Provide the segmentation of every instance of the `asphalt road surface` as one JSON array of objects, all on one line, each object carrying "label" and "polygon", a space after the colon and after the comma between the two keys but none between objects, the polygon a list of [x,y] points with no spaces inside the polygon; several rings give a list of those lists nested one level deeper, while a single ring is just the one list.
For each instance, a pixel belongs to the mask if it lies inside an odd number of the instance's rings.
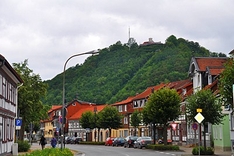
[{"label": "asphalt road surface", "polygon": [[136,149],[132,148],[116,147],[100,145],[83,145],[79,144],[73,145],[66,144],[66,147],[75,150],[79,151],[83,154],[79,154],[79,156],[182,156],[180,155],[184,153],[183,152],[167,151],[162,152],[153,150],[145,149]]}]

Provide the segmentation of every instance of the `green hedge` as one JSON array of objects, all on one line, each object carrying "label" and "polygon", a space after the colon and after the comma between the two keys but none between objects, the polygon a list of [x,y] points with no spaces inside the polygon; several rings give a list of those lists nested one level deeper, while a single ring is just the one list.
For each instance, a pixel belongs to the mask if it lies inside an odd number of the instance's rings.
[{"label": "green hedge", "polygon": [[80,144],[84,144],[93,145],[105,145],[105,142],[95,142],[87,141],[83,141],[81,142],[80,143]]},{"label": "green hedge", "polygon": [[[200,155],[214,155],[214,149],[211,147],[207,147],[205,151],[205,148],[202,146],[200,146]],[[195,155],[199,155],[199,146],[195,147],[194,147],[192,151],[192,154]]]},{"label": "green hedge", "polygon": [[17,141],[18,145],[18,152],[27,152],[31,147],[31,146],[28,141],[23,141],[19,140]]},{"label": "green hedge", "polygon": [[69,150],[71,149],[66,148],[61,150],[62,149],[56,148],[46,148],[42,150],[35,150],[30,153],[24,154],[26,155],[20,155],[23,156],[73,156],[73,153]]},{"label": "green hedge", "polygon": [[146,147],[147,149],[160,150],[160,151],[171,150],[177,151],[180,150],[179,146],[177,145],[163,145],[159,144],[161,145],[157,144],[155,145],[147,145]]}]

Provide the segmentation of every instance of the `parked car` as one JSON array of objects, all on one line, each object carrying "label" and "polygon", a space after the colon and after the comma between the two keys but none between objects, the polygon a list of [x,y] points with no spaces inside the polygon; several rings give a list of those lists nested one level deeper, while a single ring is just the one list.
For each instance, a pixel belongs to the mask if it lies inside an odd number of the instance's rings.
[{"label": "parked car", "polygon": [[146,137],[141,137],[137,138],[137,139],[134,143],[134,148],[139,148],[140,149],[144,147],[145,147],[147,146],[145,145],[152,144],[152,140],[153,141],[151,137],[144,136]]},{"label": "parked car", "polygon": [[134,146],[134,142],[136,141],[138,137],[136,136],[127,136],[125,139],[124,146],[123,144],[124,148],[128,147],[129,148]]},{"label": "parked car", "polygon": [[113,143],[114,137],[108,137],[105,142],[105,146],[111,146]]},{"label": "parked car", "polygon": [[65,138],[65,143],[68,144],[75,144],[75,141],[76,137],[72,136],[74,137],[68,136],[69,137]]},{"label": "parked car", "polygon": [[65,138],[65,142],[63,143],[68,144],[70,141],[71,137],[70,136],[66,136]]},{"label": "parked car", "polygon": [[123,137],[118,137],[114,139],[112,145],[113,146],[123,146],[125,141]]},{"label": "parked car", "polygon": [[74,143],[77,144],[78,144],[84,140],[80,137],[76,137]]}]

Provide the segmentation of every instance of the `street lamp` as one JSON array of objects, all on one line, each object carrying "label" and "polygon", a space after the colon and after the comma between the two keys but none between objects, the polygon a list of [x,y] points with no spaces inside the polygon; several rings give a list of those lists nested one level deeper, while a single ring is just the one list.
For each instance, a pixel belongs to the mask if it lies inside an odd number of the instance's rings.
[{"label": "street lamp", "polygon": [[88,54],[96,54],[100,52],[97,50],[93,50],[91,51],[90,51],[78,54],[73,55],[69,57],[66,61],[64,65],[63,74],[63,97],[62,101],[63,99],[62,104],[63,104],[62,107],[62,123],[61,134],[63,135],[63,139],[61,139],[61,150],[63,147],[63,141],[65,141],[65,132],[64,134],[65,128],[65,124],[64,126],[65,122],[65,74],[66,66],[69,60],[73,58],[74,57],[75,57]]},{"label": "street lamp", "polygon": [[94,135],[95,139],[95,143],[96,141],[96,136],[97,138],[96,129],[97,125],[96,124],[96,116],[97,110],[97,106],[95,106],[94,109],[94,116],[95,120],[94,118],[95,122],[94,120],[95,124],[94,122],[95,133]]}]

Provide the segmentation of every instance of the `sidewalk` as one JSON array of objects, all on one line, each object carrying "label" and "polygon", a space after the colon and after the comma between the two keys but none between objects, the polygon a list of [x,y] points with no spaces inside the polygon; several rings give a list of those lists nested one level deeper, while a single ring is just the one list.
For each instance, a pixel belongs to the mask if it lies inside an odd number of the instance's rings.
[{"label": "sidewalk", "polygon": [[[182,151],[184,151],[184,154],[181,154],[181,156],[193,156],[192,151],[193,147],[179,146]],[[215,151],[214,155],[217,156],[231,156],[232,155],[231,151]]]}]

